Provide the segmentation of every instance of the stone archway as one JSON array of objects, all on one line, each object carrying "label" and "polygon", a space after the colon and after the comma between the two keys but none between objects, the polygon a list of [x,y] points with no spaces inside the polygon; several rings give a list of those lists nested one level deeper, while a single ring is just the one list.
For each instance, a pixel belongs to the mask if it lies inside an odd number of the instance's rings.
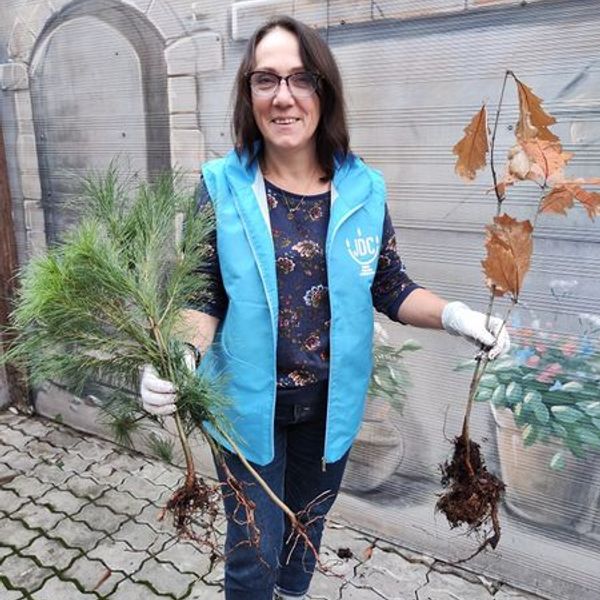
[{"label": "stone archway", "polygon": [[[196,33],[177,27],[161,3],[144,0],[54,0],[25,5],[14,24],[8,48],[11,63],[0,64],[0,86],[3,90],[15,151],[12,157],[12,170],[15,175],[12,193],[17,216],[15,229],[21,241],[20,263],[24,263],[31,254],[41,251],[69,225],[77,213],[65,210],[65,203],[77,189],[77,177],[92,168],[103,168],[114,155],[121,154],[127,169],[144,178],[171,166],[181,167],[189,184],[197,182],[199,166],[204,158],[203,136],[198,128],[196,91],[198,75],[223,68],[223,54],[221,34],[204,28]],[[71,425],[92,431],[102,430],[94,403],[62,392],[53,385],[36,391],[36,410],[47,416],[62,415]]]},{"label": "stone archway", "polygon": [[138,11],[115,0],[83,1],[70,5],[47,22],[33,49],[29,72],[35,137],[39,168],[46,237],[52,243],[76,218],[77,211],[72,202],[80,187],[79,177],[92,169],[104,169],[116,156],[123,168],[145,179],[170,166],[170,147],[168,119],[167,72],[163,41],[155,27]]},{"label": "stone archway", "polygon": [[[53,33],[77,19],[96,19],[98,26],[112,30],[113,41],[121,36],[124,47],[139,57],[140,113],[144,115],[145,151],[136,158],[145,167],[139,171],[150,174],[170,165],[180,167],[187,176],[186,180],[191,186],[197,179],[200,165],[204,158],[204,138],[197,125],[197,81],[199,76],[223,68],[223,42],[220,33],[204,28],[197,32],[187,30],[168,14],[163,3],[146,0],[54,0],[50,3],[42,2],[24,5],[15,22],[8,46],[10,62],[0,65],[0,85],[9,100],[8,112],[11,116],[11,133],[16,151],[13,160],[14,181],[13,198],[17,211],[17,236],[19,240],[21,263],[33,253],[43,250],[46,244],[46,216],[42,207],[51,201],[41,193],[48,189],[42,178],[48,170],[43,154],[38,161],[38,141],[36,136],[37,106],[34,120],[35,90],[34,74],[40,72],[41,62]],[[89,166],[103,164],[96,155]],[[116,144],[104,154],[116,153],[119,149]],[[49,227],[55,230],[61,226],[60,219]],[[138,123],[135,130],[141,135],[143,126]]]}]

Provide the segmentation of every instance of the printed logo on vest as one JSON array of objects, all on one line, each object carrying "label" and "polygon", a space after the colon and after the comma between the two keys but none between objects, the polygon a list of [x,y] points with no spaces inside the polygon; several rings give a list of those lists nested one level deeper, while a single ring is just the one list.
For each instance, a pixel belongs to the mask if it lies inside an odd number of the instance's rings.
[{"label": "printed logo on vest", "polygon": [[354,261],[361,267],[360,276],[367,276],[374,275],[375,271],[372,264],[378,259],[380,241],[379,236],[363,236],[360,228],[356,228],[357,235],[352,242],[347,237],[345,243],[349,254]]}]

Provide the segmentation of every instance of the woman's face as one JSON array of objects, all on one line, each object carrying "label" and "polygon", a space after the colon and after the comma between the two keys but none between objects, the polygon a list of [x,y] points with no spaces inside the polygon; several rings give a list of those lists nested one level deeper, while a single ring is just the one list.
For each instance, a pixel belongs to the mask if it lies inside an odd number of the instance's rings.
[{"label": "woman's face", "polygon": [[[320,118],[320,102],[317,92],[306,98],[296,98],[292,96],[286,83],[281,82],[274,97],[262,97],[252,94],[252,103],[254,119],[264,139],[266,150],[272,152],[284,152],[306,150],[314,152],[315,144],[315,134]],[[298,39],[293,33],[281,28],[273,28],[258,44],[255,51],[255,71],[269,71],[282,76],[306,70],[301,60]]]}]

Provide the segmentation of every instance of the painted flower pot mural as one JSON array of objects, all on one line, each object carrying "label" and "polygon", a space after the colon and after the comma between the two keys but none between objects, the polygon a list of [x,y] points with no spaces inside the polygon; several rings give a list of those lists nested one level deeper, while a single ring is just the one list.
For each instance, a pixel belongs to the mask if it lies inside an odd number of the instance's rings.
[{"label": "painted flower pot mural", "polygon": [[[475,401],[489,401],[497,427],[497,440],[503,479],[507,485],[505,501],[507,506],[522,517],[543,524],[571,528],[575,526],[584,533],[596,510],[598,492],[595,482],[600,474],[600,347],[598,339],[600,316],[583,314],[579,316],[581,331],[575,333],[558,333],[550,322],[543,331],[535,318],[530,327],[517,327],[513,329],[514,344],[509,356],[489,365],[486,373],[481,379]],[[565,298],[576,283],[559,281],[551,283],[551,293],[556,298]]]},{"label": "painted flower pot mural", "polygon": [[387,332],[376,322],[373,355],[373,369],[363,423],[350,454],[343,487],[354,492],[367,492],[379,487],[393,475],[404,457],[405,447],[401,426],[401,418],[404,402],[411,384],[409,374],[403,360],[406,353],[420,349],[419,345],[413,340],[407,340],[398,348],[388,344]]},{"label": "painted flower pot mural", "polygon": [[[534,230],[541,215],[565,215],[576,206],[585,210],[592,221],[600,214],[600,194],[581,186],[600,186],[600,178],[569,177],[564,170],[574,154],[564,149],[558,135],[549,129],[557,120],[542,107],[543,100],[510,70],[506,70],[493,126],[489,127],[485,102],[465,128],[464,135],[452,148],[457,158],[454,171],[464,180],[472,182],[488,162],[496,200],[496,215],[486,227],[486,257],[481,263],[489,291],[488,318],[492,317],[496,299],[503,297],[512,304],[506,308],[505,325],[513,308],[523,306],[521,294],[525,277],[530,268],[533,252]],[[551,382],[547,390],[545,381],[536,379],[538,374],[525,372],[527,365],[501,362],[516,372],[500,373],[498,365],[490,366],[490,349],[483,348],[476,358],[461,432],[453,439],[454,455],[441,466],[443,492],[435,506],[446,516],[451,528],[467,525],[469,532],[477,531],[485,537],[474,553],[459,562],[470,560],[489,546],[495,550],[502,536],[498,508],[506,490],[506,483],[487,469],[480,445],[472,440],[470,428],[471,411],[475,400],[491,400],[512,410],[517,427],[522,428],[524,443],[545,442],[554,437],[560,439],[572,453],[581,453],[584,446],[596,445],[597,431],[581,426],[584,418],[593,419],[594,404],[577,405],[576,394],[593,403],[592,392],[597,392],[595,381],[580,381],[577,370],[568,371],[568,379],[558,380],[557,357],[552,354],[556,346],[549,349],[549,361],[538,375]],[[496,167],[494,150],[508,81],[515,83],[519,106],[514,143],[508,152],[504,175],[500,175]],[[520,221],[505,211],[510,189],[523,182],[537,187],[538,199],[533,218]],[[554,462],[559,465],[562,455],[556,452]]]}]

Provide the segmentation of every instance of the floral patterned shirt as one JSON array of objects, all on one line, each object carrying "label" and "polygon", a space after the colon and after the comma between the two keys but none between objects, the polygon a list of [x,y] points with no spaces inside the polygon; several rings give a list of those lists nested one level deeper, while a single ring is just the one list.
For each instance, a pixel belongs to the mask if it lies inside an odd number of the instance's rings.
[{"label": "floral patterned shirt", "polygon": [[[330,208],[330,192],[305,197],[282,190],[265,179],[265,185],[276,258],[279,307],[279,323],[277,353],[277,386],[285,388],[299,387],[327,379],[329,367],[329,332],[331,316],[328,294],[326,260],[324,251]],[[396,237],[389,213],[386,207],[381,250],[372,287],[373,306],[393,320],[398,321],[398,309],[405,298],[418,286],[408,276],[396,247]],[[216,233],[210,241],[209,261],[200,270],[211,281],[208,299],[195,305],[197,309],[221,319],[225,316],[228,300],[222,281],[216,248]],[[212,210],[212,203],[202,180],[198,194],[198,206],[203,210]]]}]

